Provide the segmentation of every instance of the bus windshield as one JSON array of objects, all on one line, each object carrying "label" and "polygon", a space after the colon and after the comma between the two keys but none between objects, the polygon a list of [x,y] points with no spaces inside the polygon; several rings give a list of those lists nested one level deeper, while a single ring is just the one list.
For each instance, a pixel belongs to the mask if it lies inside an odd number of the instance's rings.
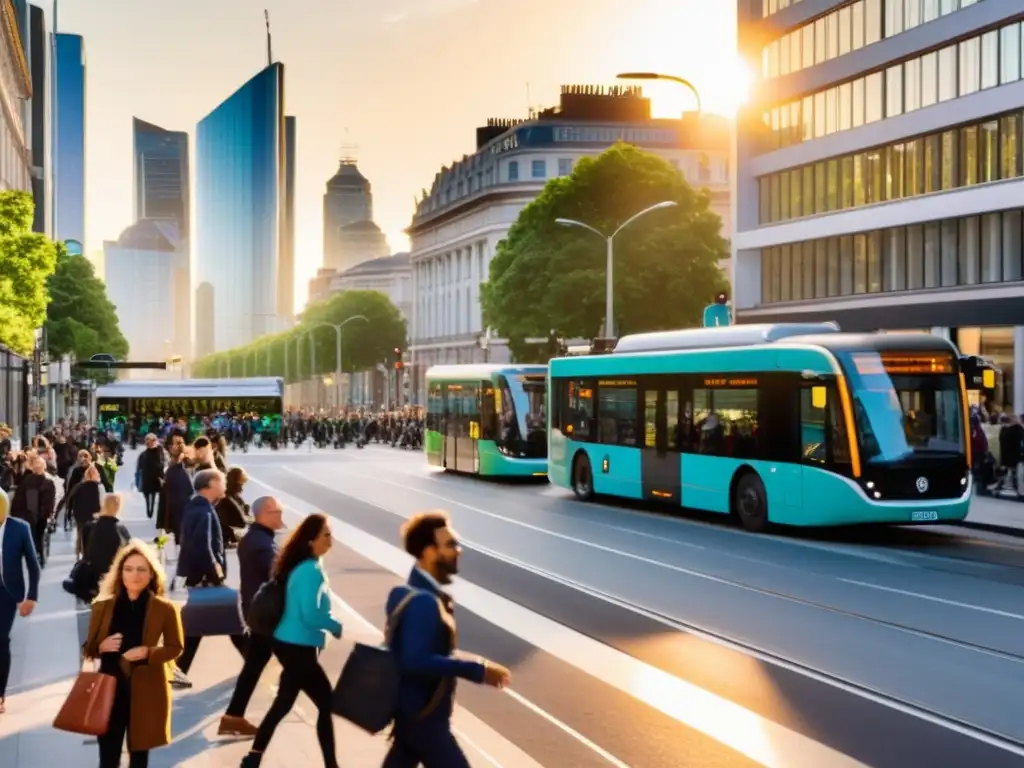
[{"label": "bus windshield", "polygon": [[527,445],[546,446],[546,383],[544,375],[499,375],[498,380],[501,408],[499,415],[500,431],[503,443],[510,444],[521,442]]},{"label": "bus windshield", "polygon": [[862,456],[866,462],[894,462],[921,457],[964,453],[963,415],[960,385],[952,354],[947,352],[895,353],[866,351],[840,354],[841,362],[849,378],[858,440]]}]

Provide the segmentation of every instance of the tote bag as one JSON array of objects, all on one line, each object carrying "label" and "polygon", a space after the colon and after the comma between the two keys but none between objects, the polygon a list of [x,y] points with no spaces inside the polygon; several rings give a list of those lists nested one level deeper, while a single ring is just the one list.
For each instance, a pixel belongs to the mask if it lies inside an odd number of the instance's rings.
[{"label": "tote bag", "polygon": [[90,736],[101,736],[107,733],[116,690],[116,681],[113,676],[91,671],[81,670],[73,686],[53,723],[54,728],[63,731]]}]

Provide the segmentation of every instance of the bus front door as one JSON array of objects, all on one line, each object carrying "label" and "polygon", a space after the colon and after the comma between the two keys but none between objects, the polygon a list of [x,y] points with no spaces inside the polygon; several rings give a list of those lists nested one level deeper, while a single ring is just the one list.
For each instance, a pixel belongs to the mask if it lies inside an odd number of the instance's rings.
[{"label": "bus front door", "polygon": [[643,414],[642,485],[644,499],[681,505],[681,456],[678,450],[680,401],[678,390],[663,388],[643,390]]}]

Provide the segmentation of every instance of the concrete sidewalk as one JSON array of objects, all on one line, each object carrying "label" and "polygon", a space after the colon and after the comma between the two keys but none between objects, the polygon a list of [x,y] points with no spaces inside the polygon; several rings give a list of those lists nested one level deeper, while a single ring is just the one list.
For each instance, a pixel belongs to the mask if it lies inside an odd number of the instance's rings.
[{"label": "concrete sidewalk", "polygon": [[[12,636],[13,666],[5,715],[0,716],[0,768],[41,768],[45,766],[91,766],[98,762],[96,741],[54,730],[51,725],[78,671],[79,626],[88,613],[76,609],[75,599],[63,592],[61,584],[73,564],[73,535],[59,531],[53,539],[50,561],[45,569],[37,609],[28,620],[17,619]],[[252,742],[216,736],[219,720],[230,698],[243,661],[226,638],[206,638],[191,669],[192,690],[174,692],[173,740],[170,746],[151,752],[151,768],[237,766]],[[262,765],[275,768],[323,765],[314,730],[316,711],[305,696],[277,730]],[[340,763],[355,768],[379,766],[388,748],[384,736],[370,737],[335,717],[337,751]],[[127,490],[122,518],[134,535],[148,541],[154,537],[153,523],[146,519],[141,495]],[[272,661],[251,703],[246,717],[257,724],[270,705],[280,670]],[[330,644],[322,660],[332,680],[336,679],[356,637]],[[473,766],[494,766],[495,760],[471,743],[464,744]],[[118,486],[130,484],[130,472],[121,471]],[[239,572],[232,552],[228,577]],[[187,594],[182,589],[171,597],[182,603]],[[134,457],[126,457],[126,468],[134,465]]]},{"label": "concrete sidewalk", "polygon": [[1024,502],[1019,501],[1007,494],[997,496],[981,496],[975,495],[971,502],[968,516],[962,525],[969,527],[1001,533],[1013,536],[1024,537]]}]

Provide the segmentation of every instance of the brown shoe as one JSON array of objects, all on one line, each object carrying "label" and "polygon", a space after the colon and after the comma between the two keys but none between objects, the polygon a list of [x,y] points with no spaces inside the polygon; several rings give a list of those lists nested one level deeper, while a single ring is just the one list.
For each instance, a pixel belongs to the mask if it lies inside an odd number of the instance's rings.
[{"label": "brown shoe", "polygon": [[219,736],[230,736],[254,738],[257,732],[258,728],[243,717],[225,715],[221,718],[218,733]]}]

